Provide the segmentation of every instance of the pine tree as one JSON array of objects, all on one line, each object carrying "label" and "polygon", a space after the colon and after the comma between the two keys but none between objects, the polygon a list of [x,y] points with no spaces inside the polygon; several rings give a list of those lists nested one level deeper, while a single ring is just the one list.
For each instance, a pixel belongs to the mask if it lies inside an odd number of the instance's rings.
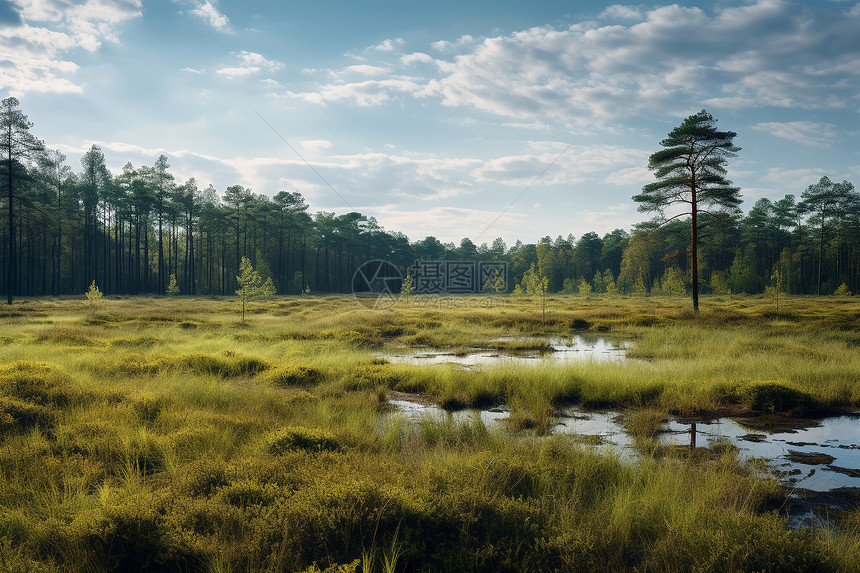
[{"label": "pine tree", "polygon": [[[642,193],[632,198],[640,203],[639,212],[657,212],[657,221],[663,224],[683,216],[691,216],[691,240],[689,257],[691,262],[693,307],[698,313],[698,218],[700,213],[720,217],[717,212],[706,210],[704,206],[713,206],[727,210],[737,209],[741,201],[739,188],[732,186],[732,182],[725,177],[727,159],[735,156],[740,149],[733,144],[733,138],[738,134],[730,131],[721,132],[716,129],[716,121],[706,110],[687,117],[680,126],[674,128],[660,144],[664,148],[649,157],[649,169],[654,171],[658,181],[644,186]],[[686,207],[683,212],[667,218],[664,210],[679,204]]]},{"label": "pine tree", "polygon": [[246,257],[242,257],[239,269],[240,274],[236,278],[239,288],[235,292],[242,304],[242,320],[244,323],[246,306],[248,301],[257,298],[267,298],[275,293],[275,288],[270,276],[264,282],[259,273],[254,269],[250,260]]}]

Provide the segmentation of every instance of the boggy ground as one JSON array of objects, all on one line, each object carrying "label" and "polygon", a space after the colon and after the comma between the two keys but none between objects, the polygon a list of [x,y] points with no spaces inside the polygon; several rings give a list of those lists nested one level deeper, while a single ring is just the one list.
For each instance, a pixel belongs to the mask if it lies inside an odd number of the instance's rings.
[{"label": "boggy ground", "polygon": [[[701,314],[694,317],[685,298],[551,297],[544,320],[538,301],[513,298],[413,299],[386,310],[368,310],[349,297],[277,298],[255,306],[243,324],[234,299],[117,298],[92,309],[85,300],[28,299],[0,309],[0,571],[390,571],[771,570],[853,570],[860,561],[860,512],[846,512],[829,528],[791,531],[780,513],[786,497],[779,483],[740,463],[734,450],[654,450],[634,464],[578,446],[570,436],[546,436],[554,411],[566,403],[624,410],[631,432],[646,438],[667,414],[767,413],[775,417],[819,415],[860,406],[860,304],[852,298],[791,298],[777,314],[771,301],[761,298],[703,297]],[[541,342],[516,339],[590,331],[633,341],[626,362],[499,366],[476,369],[384,363],[373,354],[402,345],[450,349],[544,347]],[[505,403],[512,411],[506,432],[490,431],[477,420],[458,422],[381,417],[389,392],[410,392],[450,408]]]}]

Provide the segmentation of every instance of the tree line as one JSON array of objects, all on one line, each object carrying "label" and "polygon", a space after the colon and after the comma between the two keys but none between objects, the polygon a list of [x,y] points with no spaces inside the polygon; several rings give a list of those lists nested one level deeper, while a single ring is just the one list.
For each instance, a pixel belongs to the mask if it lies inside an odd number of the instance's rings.
[{"label": "tree line", "polygon": [[[689,215],[659,225],[647,221],[629,231],[618,229],[602,236],[591,232],[578,237],[545,237],[532,245],[518,241],[509,248],[501,238],[477,246],[466,237],[458,244],[442,242],[432,236],[413,242],[403,233],[383,229],[375,219],[354,211],[340,215],[323,211],[312,214],[299,191],[279,191],[271,197],[236,184],[223,190],[200,188],[195,180],[177,181],[164,154],[151,165],[125,165],[119,173],[110,172],[103,151],[95,144],[82,156],[80,169],[72,169],[63,153],[50,149],[31,133],[32,126],[13,97],[0,103],[0,180],[3,184],[0,268],[3,288],[10,303],[17,296],[81,294],[94,280],[105,294],[164,294],[173,279],[181,294],[235,294],[242,258],[247,258],[264,279],[271,278],[278,293],[350,293],[353,273],[365,261],[383,258],[405,270],[416,260],[488,260],[508,262],[507,290],[539,276],[546,278],[546,292],[690,293],[693,287],[691,269],[695,265],[703,293],[757,293],[772,285],[778,272],[780,288],[795,294],[826,294],[860,290],[860,197],[850,182],[833,182],[827,177],[776,202],[760,198],[746,215],[729,202],[716,218],[697,212],[694,226]],[[695,260],[690,254],[693,228],[698,236]]]}]

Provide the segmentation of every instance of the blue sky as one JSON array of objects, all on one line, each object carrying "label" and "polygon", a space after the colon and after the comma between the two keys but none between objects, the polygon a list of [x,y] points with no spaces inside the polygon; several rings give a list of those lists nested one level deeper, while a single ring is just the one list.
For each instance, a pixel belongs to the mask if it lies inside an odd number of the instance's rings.
[{"label": "blue sky", "polygon": [[613,5],[590,2],[453,1],[279,2],[217,0],[0,0],[0,96],[16,95],[37,136],[65,153],[77,171],[81,153],[94,143],[103,147],[109,166],[117,173],[126,162],[151,165],[164,152],[179,180],[194,176],[200,187],[240,184],[270,196],[281,190],[301,191],[314,211],[359,211],[416,240],[429,235],[457,243],[464,237],[488,244],[496,237],[533,243],[542,237],[626,229],[645,218],[630,198],[652,179],[646,160],[666,134],[686,116],[707,108],[722,129],[735,131],[742,150],[730,164],[729,175],[742,190],[746,208],[761,197],[797,196],[820,176],[860,181],[860,3],[778,1]]}]

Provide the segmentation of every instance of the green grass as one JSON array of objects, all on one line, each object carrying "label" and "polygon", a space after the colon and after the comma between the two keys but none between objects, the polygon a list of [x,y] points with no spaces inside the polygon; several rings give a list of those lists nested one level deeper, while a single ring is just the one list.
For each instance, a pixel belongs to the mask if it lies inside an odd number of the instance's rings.
[{"label": "green grass", "polygon": [[[546,436],[556,410],[568,404],[622,409],[628,430],[645,444],[669,413],[748,411],[780,415],[816,415],[827,409],[860,406],[860,304],[849,298],[790,298],[778,316],[764,297],[703,297],[701,316],[693,316],[685,298],[549,297],[545,323],[536,300],[505,298],[494,309],[464,304],[433,308],[398,307],[375,313],[346,297],[281,298],[251,307],[246,325],[240,322],[235,301],[228,299],[109,298],[95,314],[80,300],[50,299],[24,300],[5,310],[0,327],[0,571],[437,571],[579,571],[583,570],[736,571],[852,570],[860,560],[860,512],[850,513],[829,529],[792,531],[778,511],[785,495],[780,485],[743,465],[731,447],[699,451],[643,447],[639,462],[629,463],[578,445],[572,436]],[[374,356],[405,344],[450,349],[546,350],[539,336],[567,336],[584,330],[632,341],[628,362],[515,365],[476,368],[390,364]],[[512,410],[505,430],[490,430],[478,417],[410,420],[386,410],[387,391],[414,392],[449,408],[505,404]]]}]

